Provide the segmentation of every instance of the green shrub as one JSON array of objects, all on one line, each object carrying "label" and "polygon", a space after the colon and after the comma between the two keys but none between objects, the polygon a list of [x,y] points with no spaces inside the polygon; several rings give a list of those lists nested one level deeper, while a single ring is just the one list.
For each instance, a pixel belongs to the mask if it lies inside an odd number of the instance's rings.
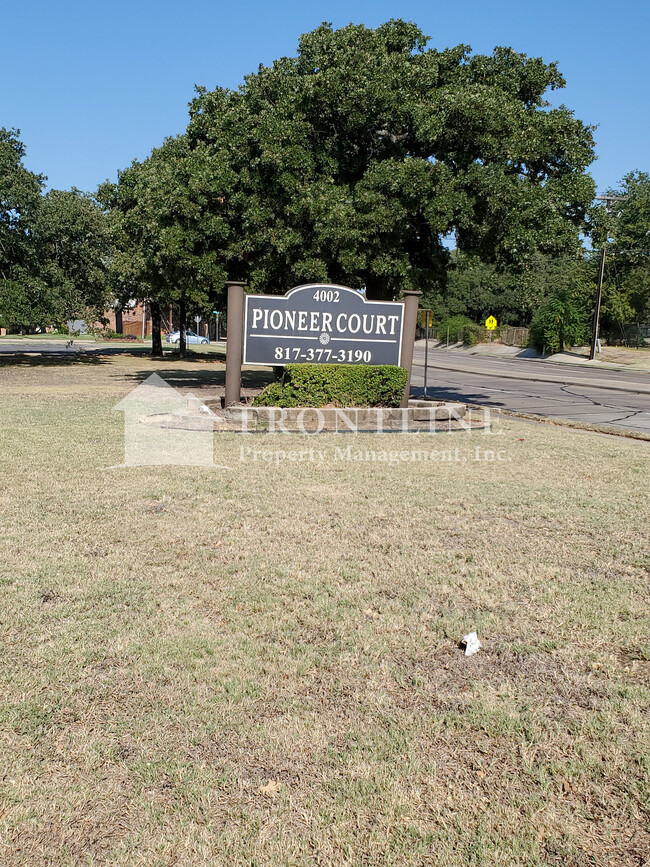
[{"label": "green shrub", "polygon": [[580,344],[587,338],[587,314],[571,291],[565,289],[561,289],[551,296],[538,308],[533,317],[530,328],[530,339],[532,344],[538,351],[553,354],[564,350],[565,344],[570,346]]},{"label": "green shrub", "polygon": [[367,366],[361,365],[290,364],[286,366],[281,380],[270,384],[254,401],[254,405],[263,406],[297,407],[301,406],[320,407],[330,404],[343,407],[359,407],[400,406],[409,373],[403,368],[386,365]]},{"label": "green shrub", "polygon": [[462,334],[462,339],[464,344],[470,346],[474,346],[484,341],[485,339],[485,333],[486,329],[482,326],[472,322],[464,327]]},{"label": "green shrub", "polygon": [[439,324],[437,329],[439,339],[446,340],[448,335],[450,343],[455,343],[463,340],[463,332],[466,326],[473,324],[467,316],[463,315],[454,315]]},{"label": "green shrub", "polygon": [[437,327],[438,340],[446,340],[449,332],[449,342],[452,343],[462,342],[469,346],[473,346],[485,339],[485,331],[484,327],[475,323],[465,315],[455,315],[443,321]]},{"label": "green shrub", "polygon": [[112,329],[107,328],[97,332],[96,336],[100,339],[111,340],[140,340],[136,335],[119,333]]}]

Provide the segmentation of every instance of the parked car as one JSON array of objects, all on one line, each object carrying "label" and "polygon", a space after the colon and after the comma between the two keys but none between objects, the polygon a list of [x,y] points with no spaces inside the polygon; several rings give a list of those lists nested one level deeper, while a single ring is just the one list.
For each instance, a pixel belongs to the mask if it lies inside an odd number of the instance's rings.
[{"label": "parked car", "polygon": [[[186,330],[186,344],[210,344],[209,338],[197,335],[196,333],[190,330]],[[180,340],[180,331],[173,331],[175,332],[168,333],[166,337],[166,341],[174,344],[178,344]]]}]

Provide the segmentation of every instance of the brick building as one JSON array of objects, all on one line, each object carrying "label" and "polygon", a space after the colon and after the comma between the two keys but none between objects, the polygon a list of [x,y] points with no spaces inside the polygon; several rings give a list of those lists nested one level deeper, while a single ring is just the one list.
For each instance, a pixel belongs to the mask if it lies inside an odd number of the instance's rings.
[{"label": "brick building", "polygon": [[105,311],[104,315],[108,321],[106,327],[118,333],[135,336],[140,338],[151,335],[151,318],[147,307],[139,302],[132,306],[122,310],[111,308]]}]

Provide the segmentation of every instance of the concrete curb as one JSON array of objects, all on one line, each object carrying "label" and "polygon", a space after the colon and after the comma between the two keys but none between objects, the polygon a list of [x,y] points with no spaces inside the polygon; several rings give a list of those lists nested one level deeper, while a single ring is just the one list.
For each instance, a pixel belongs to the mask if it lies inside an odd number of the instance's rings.
[{"label": "concrete curb", "polygon": [[[480,376],[488,376],[496,378],[519,380],[533,382],[542,382],[554,384],[578,386],[582,388],[592,388],[636,394],[650,394],[650,384],[646,387],[639,385],[634,386],[626,385],[620,385],[610,380],[595,380],[588,382],[580,379],[568,377],[557,377],[538,375],[533,376],[521,373],[511,372],[498,372],[487,370],[472,370],[465,367],[445,365],[429,361],[426,367],[431,368]],[[425,368],[422,360],[414,361],[413,367]]]}]

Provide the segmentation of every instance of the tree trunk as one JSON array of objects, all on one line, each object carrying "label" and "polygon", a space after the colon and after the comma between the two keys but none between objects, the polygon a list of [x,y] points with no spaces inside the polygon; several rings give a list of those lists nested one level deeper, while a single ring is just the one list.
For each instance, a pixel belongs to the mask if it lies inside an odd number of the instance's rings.
[{"label": "tree trunk", "polygon": [[152,326],[152,358],[161,357],[163,356],[161,332],[161,308],[159,302],[155,301],[150,301],[150,310]]},{"label": "tree trunk", "polygon": [[179,345],[179,353],[181,357],[186,357],[187,353],[186,334],[186,315],[187,317],[186,302],[184,298],[179,301],[179,328],[180,332]]}]

